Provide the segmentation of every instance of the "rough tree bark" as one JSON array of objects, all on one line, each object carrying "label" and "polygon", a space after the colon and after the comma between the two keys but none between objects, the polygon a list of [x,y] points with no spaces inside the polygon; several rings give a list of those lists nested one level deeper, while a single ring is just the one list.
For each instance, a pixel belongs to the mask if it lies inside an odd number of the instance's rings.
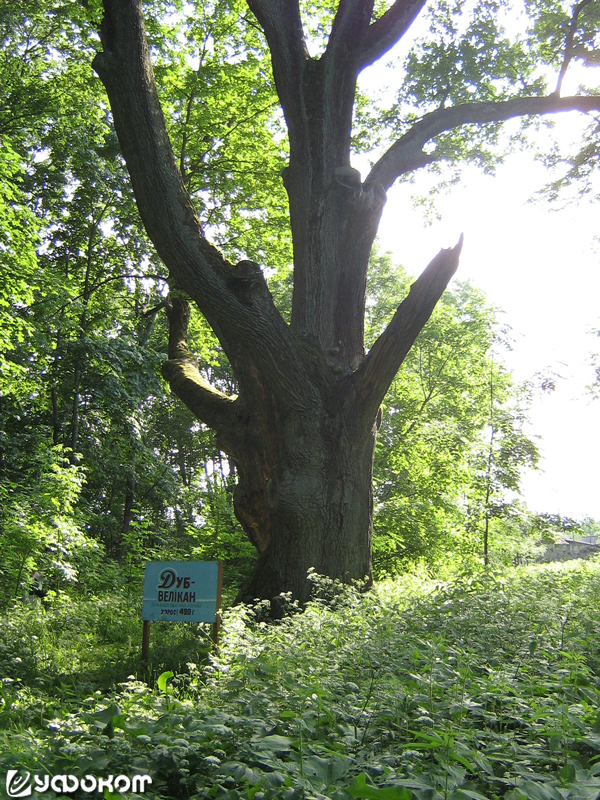
[{"label": "rough tree bark", "polygon": [[[162,371],[174,391],[199,419],[216,430],[220,448],[235,461],[240,476],[234,499],[236,514],[258,552],[258,564],[242,599],[272,598],[285,590],[304,601],[310,592],[307,569],[344,580],[371,578],[372,467],[380,404],[400,365],[456,269],[462,244],[440,252],[423,272],[370,352],[365,356],[363,337],[367,264],[388,189],[399,176],[436,160],[422,148],[437,134],[465,124],[504,120],[519,115],[599,108],[599,98],[524,97],[502,103],[474,103],[444,108],[423,117],[383,155],[364,182],[350,164],[350,137],[357,76],[402,37],[424,5],[423,0],[398,0],[378,19],[372,22],[373,0],[340,0],[325,52],[319,59],[309,57],[303,35],[298,0],[247,0],[263,30],[271,52],[274,78],[289,133],[290,159],[283,178],[288,195],[294,252],[294,287],[291,325],[286,324],[274,305],[259,265],[247,260],[232,265],[205,239],[171,149],[157,94],[144,28],[141,0],[103,0],[102,48],[92,63],[107,89],[116,129],[144,225],[170,275],[171,293],[167,308],[170,325],[169,358]],[[236,399],[229,398],[205,383],[187,346],[188,298],[196,303],[215,332],[228,357],[240,388]]]}]

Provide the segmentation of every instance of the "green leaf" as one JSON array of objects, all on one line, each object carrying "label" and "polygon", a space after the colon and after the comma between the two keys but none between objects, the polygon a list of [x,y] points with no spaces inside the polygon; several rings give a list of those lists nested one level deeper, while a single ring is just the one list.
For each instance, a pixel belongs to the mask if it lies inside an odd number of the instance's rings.
[{"label": "green leaf", "polygon": [[292,744],[292,739],[281,735],[273,734],[254,741],[254,743],[268,750],[277,751],[290,751]]},{"label": "green leaf", "polygon": [[379,788],[367,783],[367,776],[364,772],[356,777],[352,783],[346,790],[351,796],[360,800],[411,800],[412,796],[412,792],[405,788],[395,786]]},{"label": "green leaf", "polygon": [[561,781],[567,783],[571,783],[575,781],[577,776],[575,766],[571,762],[567,762],[561,769],[558,774]]},{"label": "green leaf", "polygon": [[121,713],[120,709],[116,704],[112,704],[107,708],[93,714],[93,719],[98,721],[100,723],[108,724],[112,722],[113,718],[118,717]]},{"label": "green leaf", "polygon": [[354,762],[351,757],[340,755],[334,755],[328,758],[324,758],[316,755],[312,755],[303,759],[303,768],[305,775],[309,778],[317,778],[327,785],[337,782],[347,771]]},{"label": "green leaf", "polygon": [[532,656],[536,651],[538,647],[538,642],[537,638],[535,638],[530,641],[529,646],[529,651]]},{"label": "green leaf", "polygon": [[561,749],[562,745],[562,736],[551,736],[548,741],[548,745],[550,754],[553,755],[557,753]]},{"label": "green leaf", "polygon": [[600,752],[600,735],[596,734],[589,734],[580,740],[591,748],[595,750]]},{"label": "green leaf", "polygon": [[557,790],[547,784],[530,781],[519,782],[518,791],[528,800],[562,800],[561,796]]},{"label": "green leaf", "polygon": [[167,683],[175,674],[171,671],[165,671],[159,676],[157,680],[157,685],[160,692],[167,693]]},{"label": "green leaf", "polygon": [[147,725],[143,724],[138,720],[133,719],[127,721],[125,713],[112,719],[113,728],[118,728],[135,737],[136,736],[143,735],[148,733],[148,729]]}]

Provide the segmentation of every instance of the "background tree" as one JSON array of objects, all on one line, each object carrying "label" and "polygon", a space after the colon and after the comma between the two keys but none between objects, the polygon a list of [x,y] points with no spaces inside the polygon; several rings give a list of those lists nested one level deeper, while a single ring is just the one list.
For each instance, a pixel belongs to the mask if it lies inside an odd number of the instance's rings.
[{"label": "background tree", "polygon": [[[522,554],[527,549],[524,542],[527,532],[526,516],[516,503],[522,470],[535,465],[538,453],[534,444],[523,432],[526,404],[523,389],[515,387],[499,356],[497,343],[506,337],[481,292],[466,283],[455,283],[442,297],[395,378],[383,404],[383,415],[375,455],[374,569],[379,573],[394,574],[416,560],[429,565],[486,557],[490,526],[494,529],[493,551],[507,550],[505,531],[509,520],[521,513],[524,523],[513,537]],[[411,280],[402,269],[394,268],[388,255],[371,257],[367,299],[367,344],[378,336],[383,321],[407,291]]]},{"label": "background tree", "polygon": [[[249,6],[268,42],[275,85],[288,132],[289,163],[284,172],[293,245],[294,283],[290,325],[274,305],[259,264],[246,258],[232,265],[206,238],[186,184],[186,151],[175,159],[156,86],[140,1],[104,0],[101,30],[102,50],[92,62],[108,93],[116,130],[144,225],[170,275],[171,295],[167,308],[170,325],[169,360],[162,370],[172,388],[198,417],[216,430],[220,447],[234,459],[239,476],[234,499],[236,513],[260,557],[246,594],[250,597],[271,597],[286,589],[303,599],[308,593],[307,568],[346,580],[370,575],[372,459],[380,405],[397,371],[456,268],[461,245],[439,254],[418,280],[368,354],[364,354],[365,287],[368,259],[387,191],[397,178],[423,166],[470,155],[485,159],[484,142],[493,126],[510,118],[572,110],[598,111],[600,99],[595,95],[561,96],[562,83],[580,31],[590,31],[596,20],[597,6],[583,2],[567,15],[568,28],[549,43],[546,24],[555,10],[532,4],[533,32],[528,42],[509,39],[500,22],[500,9],[487,3],[476,5],[468,19],[444,3],[431,9],[430,40],[417,43],[409,55],[407,77],[389,117],[397,137],[364,179],[350,166],[353,112],[358,76],[406,34],[424,3],[398,1],[379,10],[363,0],[344,0],[317,16],[331,20],[319,56],[310,56],[300,7],[294,1],[277,7],[262,0],[250,0]],[[201,377],[187,344],[188,296],[197,304],[224,349],[236,379],[238,393],[234,398],[214,389]],[[270,79],[266,58],[256,39],[256,23],[245,13],[247,60],[260,61],[265,81]],[[556,87],[548,94],[538,66],[559,61]],[[200,69],[189,107],[209,89]],[[166,107],[174,128],[182,114]]]},{"label": "background tree", "polygon": [[503,367],[497,363],[495,350],[493,342],[482,386],[488,401],[481,404],[487,416],[480,440],[480,446],[473,455],[474,479],[468,495],[468,527],[480,532],[484,565],[489,566],[491,549],[494,549],[493,535],[509,518],[520,515],[521,509],[516,500],[523,468],[536,466],[539,458],[537,447],[523,431],[528,400],[525,387],[515,390],[511,377]]}]

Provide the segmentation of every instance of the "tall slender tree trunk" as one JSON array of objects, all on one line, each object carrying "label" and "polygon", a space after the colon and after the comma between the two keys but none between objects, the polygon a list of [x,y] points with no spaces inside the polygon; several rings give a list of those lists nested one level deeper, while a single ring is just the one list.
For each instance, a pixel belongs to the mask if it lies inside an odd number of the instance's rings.
[{"label": "tall slender tree trunk", "polygon": [[55,354],[53,358],[51,373],[51,380],[52,382],[50,391],[52,412],[52,431],[53,445],[56,446],[60,444],[60,434],[61,430],[57,387],[59,371],[61,340],[61,330],[59,326],[56,335],[56,347]]},{"label": "tall slender tree trunk", "polygon": [[80,462],[77,453],[79,442],[80,408],[80,389],[86,360],[83,348],[88,326],[88,310],[91,294],[91,274],[93,262],[93,247],[99,224],[105,212],[105,208],[98,218],[92,222],[89,230],[86,251],[86,261],[84,277],[84,284],[82,294],[82,309],[79,321],[79,332],[77,340],[73,381],[73,397],[72,402],[70,446],[71,452],[71,462],[76,465]]},{"label": "tall slender tree trunk", "polygon": [[489,566],[489,534],[491,511],[490,503],[493,487],[492,483],[494,463],[494,452],[496,429],[494,412],[495,408],[494,363],[493,357],[490,365],[489,386],[489,418],[490,436],[485,480],[484,521],[483,543],[484,565],[485,567]]},{"label": "tall slender tree trunk", "polygon": [[126,476],[121,531],[121,536],[117,551],[117,555],[119,559],[123,559],[129,549],[129,543],[127,538],[134,516],[134,512],[136,496],[136,476],[135,472],[136,460],[134,453],[131,464]]}]

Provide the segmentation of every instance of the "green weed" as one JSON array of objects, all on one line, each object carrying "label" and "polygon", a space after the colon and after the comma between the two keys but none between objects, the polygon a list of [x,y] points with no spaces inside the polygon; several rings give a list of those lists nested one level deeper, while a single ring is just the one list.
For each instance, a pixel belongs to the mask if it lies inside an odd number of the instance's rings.
[{"label": "green weed", "polygon": [[[146,798],[305,800],[364,798],[370,800],[592,800],[600,797],[600,565],[597,561],[512,569],[495,575],[477,575],[442,584],[415,577],[384,581],[365,595],[349,588],[336,596],[326,587],[307,609],[274,624],[261,620],[261,610],[240,607],[226,611],[221,648],[206,667],[197,658],[183,672],[167,661],[154,689],[132,677],[111,692],[90,691],[86,696],[51,696],[12,679],[0,695],[0,712],[7,721],[0,745],[1,768],[23,767],[82,775],[91,770],[113,772],[148,771],[154,780]],[[37,673],[42,676],[44,663],[31,654]],[[114,644],[126,645],[126,635],[120,628]],[[66,649],[52,658],[68,660]]]}]

